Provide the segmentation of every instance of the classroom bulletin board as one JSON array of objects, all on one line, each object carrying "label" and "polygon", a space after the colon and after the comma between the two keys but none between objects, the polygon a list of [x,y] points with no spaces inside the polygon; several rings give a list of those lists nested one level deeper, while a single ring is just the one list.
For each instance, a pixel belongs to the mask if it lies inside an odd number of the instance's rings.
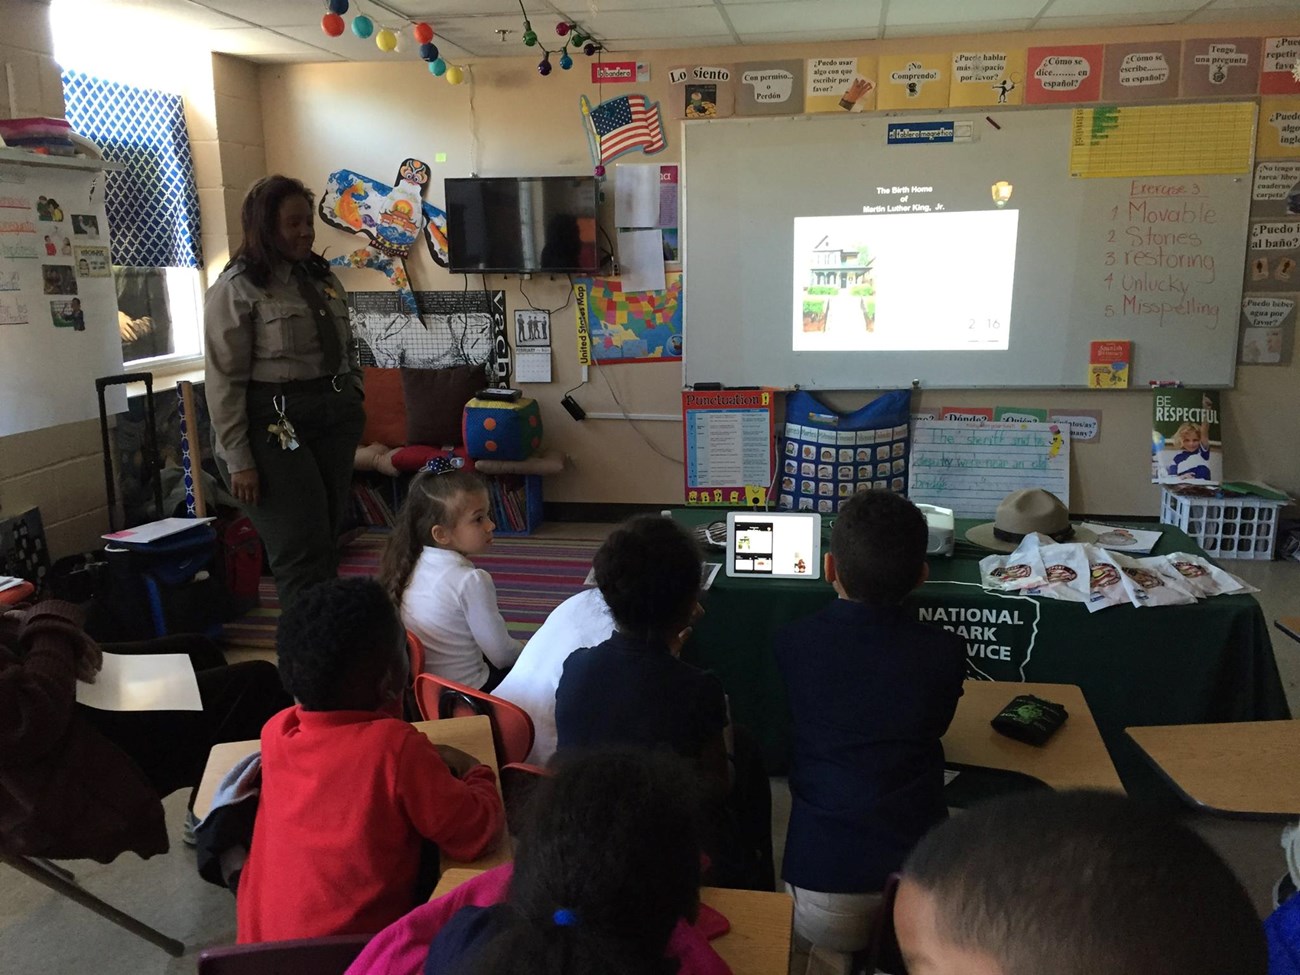
[{"label": "classroom bulletin board", "polygon": [[686,503],[691,505],[766,506],[774,475],[775,453],[774,391],[769,389],[684,391],[682,397]]},{"label": "classroom bulletin board", "polygon": [[[122,350],[100,171],[34,161],[11,164],[0,158],[0,437],[96,417],[99,413],[94,379],[123,372]],[[109,388],[105,404],[111,413],[126,410],[125,387]]]}]

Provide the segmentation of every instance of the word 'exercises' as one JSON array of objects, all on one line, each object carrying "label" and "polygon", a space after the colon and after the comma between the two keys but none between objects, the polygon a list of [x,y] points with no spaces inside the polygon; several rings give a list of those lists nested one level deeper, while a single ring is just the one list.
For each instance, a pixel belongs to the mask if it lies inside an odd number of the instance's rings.
[{"label": "word 'exercises'", "polygon": [[1203,182],[1195,178],[1161,179],[1147,177],[1122,180],[1106,211],[1104,239],[1099,242],[1096,270],[1105,290],[1104,317],[1155,327],[1154,335],[1171,326],[1184,324],[1212,330],[1236,322],[1237,308],[1224,309],[1215,285],[1219,273],[1213,248],[1209,246],[1221,219],[1219,204],[1208,198]]},{"label": "word 'exercises'", "polygon": [[1000,501],[1010,492],[1024,488],[1044,488],[1069,505],[1069,427],[1064,424],[917,420],[913,432],[908,496],[913,502],[938,504],[952,509],[958,518],[992,518]]}]

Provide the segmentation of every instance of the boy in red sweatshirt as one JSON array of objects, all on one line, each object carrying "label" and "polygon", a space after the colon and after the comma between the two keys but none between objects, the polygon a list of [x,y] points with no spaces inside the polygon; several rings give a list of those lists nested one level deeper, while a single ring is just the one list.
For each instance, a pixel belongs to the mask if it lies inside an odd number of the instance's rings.
[{"label": "boy in red sweatshirt", "polygon": [[298,704],[272,717],[262,731],[262,788],[249,857],[240,879],[237,899],[238,941],[242,943],[378,931],[429,896],[428,878],[421,878],[422,847],[427,839],[456,859],[473,860],[491,848],[501,834],[504,818],[493,771],[459,750],[435,745],[397,714],[409,667],[404,632],[385,590],[371,579],[327,581],[306,591],[289,606],[279,622],[277,645],[281,677]]}]

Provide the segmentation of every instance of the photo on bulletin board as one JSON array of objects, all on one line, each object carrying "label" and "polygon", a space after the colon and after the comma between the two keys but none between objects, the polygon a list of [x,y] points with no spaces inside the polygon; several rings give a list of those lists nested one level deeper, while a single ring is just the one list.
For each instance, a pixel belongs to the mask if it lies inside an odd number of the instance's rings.
[{"label": "photo on bulletin board", "polygon": [[1255,94],[1259,89],[1261,39],[1257,37],[1187,39],[1183,45],[1183,60],[1181,73],[1182,93],[1184,97],[1204,97]]},{"label": "photo on bulletin board", "polygon": [[838,113],[872,111],[876,104],[876,57],[808,58],[806,65],[805,113]]},{"label": "photo on bulletin board", "polygon": [[108,246],[78,246],[74,248],[76,273],[81,277],[107,278],[112,276],[110,253]]},{"label": "photo on bulletin board", "polygon": [[942,108],[948,105],[950,57],[946,54],[929,53],[914,55],[895,55],[881,56],[879,60],[879,92],[877,98],[877,109],[884,110]]},{"label": "photo on bulletin board", "polygon": [[75,271],[73,265],[52,264],[42,265],[42,276],[44,293],[48,295],[74,295],[78,293],[78,289]]},{"label": "photo on bulletin board", "polygon": [[737,65],[735,69],[738,76],[736,99],[736,114],[741,116],[784,115],[800,114],[803,110],[803,90],[804,62],[800,60],[771,60]]},{"label": "photo on bulletin board", "polygon": [[98,219],[95,215],[85,214],[73,214],[71,220],[74,235],[98,237],[100,233]]},{"label": "photo on bulletin board", "polygon": [[1105,101],[1121,102],[1167,100],[1177,97],[1179,91],[1181,45],[1179,41],[1149,41],[1111,44],[1105,46],[1102,97]]},{"label": "photo on bulletin board", "polygon": [[1027,104],[1095,102],[1100,96],[1103,55],[1103,45],[1068,45],[1056,47],[1033,47],[1029,49],[1027,66],[1028,72],[1025,100]]},{"label": "photo on bulletin board", "polygon": [[730,117],[734,112],[734,93],[733,70],[730,66],[713,64],[696,64],[671,67],[668,73],[670,83],[673,87],[673,96],[667,100],[668,110],[678,119],[704,119]]},{"label": "photo on bulletin board", "polygon": [[70,328],[76,331],[85,331],[85,318],[80,299],[74,297],[69,300],[58,300],[50,302],[51,321],[55,328]]},{"label": "photo on bulletin board", "polygon": [[1018,105],[1024,101],[1024,79],[1027,55],[1025,49],[1007,50],[963,51],[952,54],[952,73],[949,102],[951,106],[967,106]]}]

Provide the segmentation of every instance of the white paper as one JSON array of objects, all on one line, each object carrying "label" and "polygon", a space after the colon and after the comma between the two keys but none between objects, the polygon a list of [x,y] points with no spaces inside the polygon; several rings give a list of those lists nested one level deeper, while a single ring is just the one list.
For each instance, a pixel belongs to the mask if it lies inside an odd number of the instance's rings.
[{"label": "white paper", "polygon": [[1148,531],[1130,528],[1120,528],[1094,523],[1082,522],[1081,527],[1093,531],[1097,537],[1097,543],[1108,550],[1134,554],[1149,554],[1162,536],[1162,531]]},{"label": "white paper", "polygon": [[213,521],[215,517],[193,518],[185,518],[171,517],[100,536],[106,540],[138,544],[151,542],[174,535]]},{"label": "white paper", "polygon": [[633,165],[621,165],[617,168],[615,182],[615,226],[619,228],[641,228],[658,226],[660,213],[660,165]]},{"label": "white paper", "polygon": [[23,585],[26,580],[18,577],[12,577],[0,575],[0,592]]},{"label": "white paper", "polygon": [[623,293],[662,291],[666,288],[662,231],[658,229],[648,230],[619,230],[617,234],[621,283]]},{"label": "white paper", "polygon": [[552,381],[551,357],[551,348],[533,348],[525,347],[515,349],[515,380],[520,383],[548,383]]},{"label": "white paper", "polygon": [[186,654],[144,654],[122,655],[104,652],[102,668],[93,684],[78,682],[76,688],[76,700],[83,705],[107,711],[146,711],[169,710],[202,711],[203,707],[193,666]]}]

